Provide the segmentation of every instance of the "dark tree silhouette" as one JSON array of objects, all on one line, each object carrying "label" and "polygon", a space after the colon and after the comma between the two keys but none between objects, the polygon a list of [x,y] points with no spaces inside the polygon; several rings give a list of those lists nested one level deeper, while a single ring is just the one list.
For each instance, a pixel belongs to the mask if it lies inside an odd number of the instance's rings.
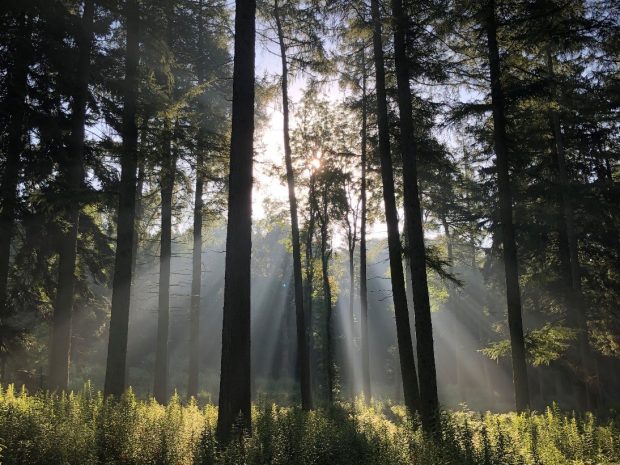
[{"label": "dark tree silhouette", "polygon": [[496,158],[495,162],[498,182],[499,210],[505,275],[509,330],[511,347],[516,409],[520,412],[528,409],[530,404],[523,329],[518,271],[517,253],[513,220],[513,210],[508,157],[504,93],[502,87],[500,58],[497,37],[496,7],[494,0],[489,0],[486,9],[487,16],[485,26],[486,30],[490,71],[494,143]]},{"label": "dark tree silhouette", "polygon": [[418,412],[420,405],[419,390],[414,358],[402,262],[402,250],[400,241],[394,183],[393,169],[391,156],[385,83],[385,70],[382,40],[380,9],[378,0],[372,0],[371,6],[373,29],[373,42],[377,107],[377,119],[379,134],[379,149],[385,213],[388,236],[388,247],[393,297],[396,321],[397,339],[405,400],[406,406],[410,413]]},{"label": "dark tree silhouette", "polygon": [[125,77],[123,91],[123,114],[122,129],[123,147],[121,159],[121,183],[120,181],[115,264],[112,288],[112,300],[104,396],[120,396],[124,391],[126,383],[126,360],[132,271],[133,239],[135,231],[135,225],[137,150],[138,132],[136,122],[136,113],[138,93],[139,33],[139,8],[137,0],[127,0],[125,4],[126,38]]},{"label": "dark tree silhouette", "polygon": [[75,276],[80,209],[81,190],[84,176],[83,162],[86,116],[92,43],[92,29],[95,6],[93,0],[84,0],[83,5],[83,15],[76,34],[76,43],[78,51],[78,61],[75,75],[76,79],[72,104],[70,144],[66,154],[61,154],[60,163],[63,179],[63,189],[68,197],[64,203],[64,217],[66,225],[59,247],[58,285],[54,308],[50,355],[50,366],[48,386],[51,390],[66,390],[68,386],[71,337],[71,326],[74,298]]},{"label": "dark tree silhouette", "polygon": [[255,28],[256,0],[236,0],[233,83],[232,124],[230,159],[228,216],[224,294],[221,371],[217,431],[218,440],[225,443],[230,439],[233,425],[238,419],[244,429],[251,430],[251,371],[250,348],[250,289],[253,164],[253,154],[255,77],[254,73],[255,53]]},{"label": "dark tree silhouette", "polygon": [[409,265],[411,269],[411,281],[415,319],[422,422],[427,430],[436,430],[439,411],[432,323],[426,268],[426,255],[418,186],[417,158],[418,154],[414,133],[414,125],[412,111],[412,97],[409,82],[409,74],[406,42],[407,18],[403,10],[402,0],[392,0],[392,8],[394,19],[394,53],[398,92],[398,101],[400,117],[400,144],[403,164],[404,208],[405,209],[406,231],[409,248]]}]

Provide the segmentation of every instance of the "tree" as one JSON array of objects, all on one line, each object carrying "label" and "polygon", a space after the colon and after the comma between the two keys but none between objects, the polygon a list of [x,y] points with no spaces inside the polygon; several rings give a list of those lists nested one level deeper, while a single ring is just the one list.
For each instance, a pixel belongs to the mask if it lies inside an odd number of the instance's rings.
[{"label": "tree", "polygon": [[234,52],[232,120],[231,138],[227,236],[226,243],[226,267],[225,272],[221,370],[217,438],[224,443],[230,439],[233,425],[238,418],[243,429],[251,429],[250,308],[250,274],[251,250],[253,146],[254,124],[254,96],[255,26],[256,4],[254,0],[236,0]]},{"label": "tree", "polygon": [[[10,116],[6,124],[7,139],[6,144],[6,158],[0,186],[1,195],[0,200],[0,320],[4,326],[8,315],[8,280],[9,276],[11,243],[14,231],[17,199],[17,188],[19,180],[21,158],[25,147],[26,140],[24,130],[27,84],[30,50],[30,38],[31,20],[26,9],[19,9],[15,13],[15,32],[10,45],[11,61],[7,79],[8,86],[5,104]],[[6,362],[6,342],[0,338],[0,362],[2,366],[3,382]]]},{"label": "tree", "polygon": [[512,359],[516,409],[520,412],[528,409],[530,404],[525,351],[518,272],[517,254],[512,209],[513,211],[510,180],[506,131],[506,124],[499,52],[497,37],[496,6],[494,0],[490,0],[486,8],[485,27],[487,38],[491,85],[491,93],[494,130],[494,142],[498,183],[499,209],[502,237],[503,252],[506,286],[506,292]]},{"label": "tree", "polygon": [[303,284],[301,262],[301,248],[294,175],[292,162],[289,123],[288,70],[287,51],[279,3],[275,0],[273,14],[276,24],[282,67],[281,85],[283,114],[283,134],[286,175],[290,208],[293,263],[293,275],[295,295],[295,300],[297,335],[297,351],[300,374],[300,381],[302,408],[306,410],[312,409],[312,396],[310,380],[310,363],[306,322],[304,311]]},{"label": "tree", "polygon": [[377,107],[377,115],[379,134],[379,147],[385,214],[388,231],[388,246],[393,297],[396,317],[397,337],[406,408],[412,414],[420,410],[420,399],[418,381],[415,367],[402,263],[402,253],[399,232],[390,146],[385,81],[385,71],[381,27],[380,9],[378,0],[373,0],[371,6],[373,29],[373,42]]},{"label": "tree", "polygon": [[66,390],[68,385],[71,336],[71,324],[74,300],[75,274],[80,208],[80,202],[75,200],[81,197],[84,174],[83,164],[86,117],[92,42],[92,29],[95,5],[93,0],[84,0],[83,5],[83,12],[76,36],[76,43],[78,50],[78,57],[75,87],[72,104],[70,145],[65,156],[61,156],[61,163],[63,174],[65,191],[71,198],[66,201],[65,214],[65,227],[64,236],[60,242],[58,280],[57,293],[54,306],[53,325],[50,353],[50,372],[48,384],[50,389]]},{"label": "tree", "polygon": [[127,0],[124,7],[126,33],[125,76],[123,90],[123,108],[122,129],[123,149],[121,159],[121,173],[117,227],[116,252],[112,293],[112,301],[104,395],[118,397],[124,392],[126,381],[126,366],[132,263],[136,192],[137,147],[138,135],[136,120],[136,109],[138,94],[139,28],[139,6],[137,0]]},{"label": "tree", "polygon": [[367,278],[367,255],[366,234],[367,212],[367,149],[368,127],[367,104],[367,78],[365,70],[365,49],[362,50],[364,72],[362,78],[362,117],[361,140],[361,184],[360,188],[361,206],[360,241],[360,274],[359,278],[360,282],[360,312],[361,334],[362,379],[363,391],[366,402],[369,403],[371,398],[371,389],[368,332],[368,301]]},{"label": "tree", "polygon": [[406,45],[407,18],[403,9],[402,0],[391,0],[394,19],[394,53],[398,92],[398,102],[400,114],[400,143],[403,162],[403,182],[406,231],[410,253],[410,263],[417,346],[422,421],[427,430],[437,430],[439,410],[432,323],[426,268],[426,255],[420,198],[418,187],[417,156],[412,110],[412,97],[409,82],[409,75]]}]

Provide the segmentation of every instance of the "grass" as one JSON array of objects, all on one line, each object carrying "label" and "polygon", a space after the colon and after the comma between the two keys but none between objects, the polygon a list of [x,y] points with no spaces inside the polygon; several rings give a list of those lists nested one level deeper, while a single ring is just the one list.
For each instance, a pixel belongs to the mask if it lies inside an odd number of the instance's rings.
[{"label": "grass", "polygon": [[308,413],[263,402],[253,406],[254,429],[252,436],[241,436],[225,450],[219,450],[214,438],[217,410],[213,405],[199,406],[192,402],[183,404],[177,396],[165,407],[152,400],[139,400],[129,391],[120,402],[104,401],[101,394],[87,385],[80,393],[66,395],[38,394],[30,395],[23,391],[16,392],[12,386],[0,390],[0,461],[1,465],[24,464],[32,465],[43,464],[107,465],[118,464],[205,465],[209,464],[380,465],[403,464],[428,465],[434,464],[485,465],[620,464],[620,424],[612,419],[601,421],[590,415],[579,417],[563,413],[556,408],[549,408],[544,413],[504,414],[461,412],[445,413],[442,418],[441,439],[431,440],[422,433],[414,421],[409,421],[402,406],[377,403],[367,407],[360,402],[353,404],[339,404],[329,410],[318,410]]}]

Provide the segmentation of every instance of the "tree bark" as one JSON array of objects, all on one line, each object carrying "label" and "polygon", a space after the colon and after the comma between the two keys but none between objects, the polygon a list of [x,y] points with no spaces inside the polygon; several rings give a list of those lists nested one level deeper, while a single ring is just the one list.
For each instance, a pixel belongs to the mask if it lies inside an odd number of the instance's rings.
[{"label": "tree bark", "polygon": [[361,200],[360,250],[360,327],[362,374],[362,382],[365,401],[369,404],[371,397],[371,388],[368,331],[368,302],[367,279],[366,223],[367,219],[367,117],[366,84],[365,50],[364,51],[362,86],[362,120],[361,143],[361,186],[360,190]]},{"label": "tree bark", "polygon": [[[8,279],[10,267],[10,249],[15,220],[17,201],[17,188],[19,177],[21,158],[25,149],[26,137],[24,127],[27,88],[28,66],[30,55],[31,26],[25,11],[21,11],[16,21],[17,25],[15,41],[12,45],[13,66],[7,79],[8,85],[6,100],[6,107],[10,112],[6,129],[7,135],[7,148],[3,174],[0,183],[0,315],[0,324],[7,324],[6,319],[10,312],[8,302]],[[6,361],[5,342],[0,334],[0,356],[4,365]]]},{"label": "tree bark", "polygon": [[420,398],[414,358],[402,263],[402,253],[398,227],[398,221],[394,187],[394,181],[390,145],[386,94],[385,85],[385,71],[382,41],[380,9],[378,0],[372,0],[371,5],[373,28],[373,44],[376,80],[377,108],[377,115],[379,134],[379,147],[383,188],[383,194],[388,235],[388,247],[392,287],[397,333],[397,338],[405,401],[408,411],[412,414],[420,410]]},{"label": "tree bark", "polygon": [[104,395],[119,397],[124,392],[126,384],[126,363],[132,264],[136,190],[137,146],[138,134],[136,122],[136,113],[138,93],[139,29],[139,9],[137,0],[127,0],[125,4],[125,12],[127,36],[126,41],[125,79],[123,93],[123,125],[122,129],[123,147],[121,159],[121,178],[120,182],[115,263],[115,268],[113,281],[112,300]]},{"label": "tree bark", "polygon": [[310,379],[310,369],[307,331],[305,321],[304,308],[300,237],[298,221],[298,212],[290,142],[289,121],[288,74],[287,52],[280,15],[278,0],[274,1],[274,15],[276,23],[280,50],[282,69],[281,87],[283,110],[283,129],[284,149],[289,201],[290,206],[294,288],[297,332],[297,351],[300,374],[300,381],[302,409],[306,411],[312,409],[312,397]]},{"label": "tree bark", "polygon": [[242,429],[251,430],[251,368],[250,345],[250,294],[253,150],[254,118],[254,104],[255,22],[256,0],[236,0],[232,117],[227,237],[222,340],[222,350],[217,435],[219,442],[226,442],[230,439],[234,421],[239,417]]},{"label": "tree bark", "polygon": [[513,215],[512,196],[510,182],[506,129],[505,105],[501,79],[501,73],[499,52],[497,40],[497,30],[495,6],[495,0],[490,0],[487,6],[488,14],[486,28],[490,69],[492,108],[494,128],[494,142],[496,157],[495,161],[498,178],[499,209],[504,261],[507,299],[508,321],[511,345],[513,376],[516,409],[519,413],[528,409],[530,404],[521,307],[520,291],[518,277],[518,265]]},{"label": "tree bark", "polygon": [[68,386],[70,357],[72,316],[74,300],[75,272],[79,224],[81,191],[84,175],[83,162],[85,133],[92,37],[92,28],[94,16],[94,0],[85,0],[81,26],[76,38],[78,53],[75,88],[72,105],[70,145],[66,155],[60,156],[60,165],[64,183],[63,189],[67,196],[64,217],[65,224],[59,247],[59,262],[57,292],[54,305],[49,365],[49,377],[48,386],[50,390],[66,391]]}]

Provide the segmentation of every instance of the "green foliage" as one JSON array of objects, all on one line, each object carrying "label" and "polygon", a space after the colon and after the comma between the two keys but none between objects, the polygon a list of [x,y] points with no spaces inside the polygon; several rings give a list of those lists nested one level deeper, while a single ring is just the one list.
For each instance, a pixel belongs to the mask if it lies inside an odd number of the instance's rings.
[{"label": "green foliage", "polygon": [[578,417],[564,414],[554,407],[541,414],[476,414],[472,412],[444,413],[441,433],[435,440],[428,437],[407,417],[404,407],[379,403],[366,406],[360,401],[353,404],[338,404],[331,409],[304,412],[297,408],[286,408],[264,402],[253,407],[254,425],[253,435],[240,435],[225,449],[219,448],[215,438],[217,409],[210,404],[201,409],[192,401],[184,405],[176,395],[166,407],[151,400],[138,400],[130,390],[121,400],[105,400],[87,384],[80,393],[66,395],[28,394],[24,391],[16,392],[12,386],[0,391],[0,459],[2,464],[176,464],[180,465],[267,464],[325,465],[392,464],[482,464],[486,465],[535,464],[547,465],[566,464],[620,464],[620,429],[616,420],[602,421],[592,416]]},{"label": "green foliage", "polygon": [[[525,336],[525,343],[528,360],[534,366],[546,365],[562,356],[569,349],[571,342],[575,340],[576,336],[576,331],[570,328],[559,326],[553,326],[548,324],[539,329],[528,332]],[[494,361],[510,355],[510,340],[502,340],[494,342],[481,351]]]}]

